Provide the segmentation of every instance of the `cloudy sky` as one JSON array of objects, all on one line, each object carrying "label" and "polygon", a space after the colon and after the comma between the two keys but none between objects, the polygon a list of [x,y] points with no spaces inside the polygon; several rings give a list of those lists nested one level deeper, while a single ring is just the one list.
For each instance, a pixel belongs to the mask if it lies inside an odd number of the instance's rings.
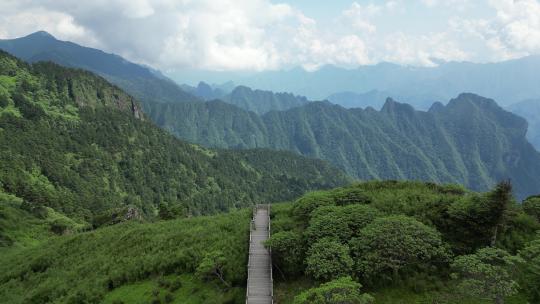
[{"label": "cloudy sky", "polygon": [[20,37],[38,30],[45,30],[61,39],[119,54],[133,61],[146,64],[168,71],[191,69],[230,71],[274,70],[299,66],[312,70],[326,64],[350,67],[386,61],[409,65],[430,66],[441,60],[484,62],[498,61],[540,53],[540,0],[356,0],[172,0],[98,0],[84,1],[62,0],[0,0],[0,39]]}]

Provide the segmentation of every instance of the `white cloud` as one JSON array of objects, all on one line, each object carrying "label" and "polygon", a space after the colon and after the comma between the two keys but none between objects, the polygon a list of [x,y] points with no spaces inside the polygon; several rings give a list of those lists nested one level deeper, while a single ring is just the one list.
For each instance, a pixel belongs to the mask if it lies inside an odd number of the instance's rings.
[{"label": "white cloud", "polygon": [[540,2],[533,0],[498,0],[490,2],[497,11],[497,17],[493,24],[493,30],[497,32],[498,39],[505,48],[519,52],[540,52]]},{"label": "white cloud", "polygon": [[38,5],[29,0],[10,1],[11,17],[1,19],[0,33],[10,37],[19,36],[37,30],[46,30],[62,39],[68,39],[83,44],[104,48],[108,51],[115,52],[129,59],[165,69],[188,67],[221,70],[254,70],[275,69],[292,65],[301,65],[307,68],[313,68],[326,64],[356,65],[369,62],[366,45],[357,34],[330,35],[319,29],[317,22],[289,5],[272,3],[268,0],[154,0],[99,0],[76,2],[69,0],[41,0]]},{"label": "white cloud", "polygon": [[[75,22],[74,18],[67,14],[60,12],[52,12],[42,8],[37,7],[31,9],[19,11],[15,11],[11,14],[5,14],[0,17],[0,38],[9,38],[28,34],[38,29],[47,31],[54,35],[61,37],[65,39],[74,40],[84,39],[89,42],[95,44],[96,42],[92,34],[83,27]],[[4,12],[8,12],[8,10],[1,10]],[[0,7],[2,9],[7,7]]]},{"label": "white cloud", "polygon": [[[362,5],[354,2],[349,9],[345,10],[342,15],[342,22],[352,28],[353,32],[361,36],[369,47],[369,59],[365,62],[374,62],[385,61],[410,65],[432,66],[436,64],[434,59],[449,61],[455,60],[460,61],[469,58],[469,54],[460,49],[459,45],[448,32],[428,32],[421,34],[412,34],[402,31],[396,24],[396,31],[389,33],[377,32],[376,22],[387,23],[389,19],[399,20],[403,17],[398,14],[406,14],[405,6],[403,1],[388,1],[383,3]],[[443,4],[437,0],[422,0],[425,4],[433,6]],[[453,2],[465,3],[467,0],[449,0]]]},{"label": "white cloud", "polygon": [[442,6],[448,8],[453,8],[462,11],[470,7],[473,3],[474,2],[479,0],[421,0],[422,3],[427,6],[433,8],[438,6]]},{"label": "white cloud", "polygon": [[459,45],[452,40],[448,33],[434,33],[417,36],[411,36],[400,32],[387,36],[385,42],[383,55],[381,59],[388,62],[396,62],[409,65],[432,66],[436,65],[436,60],[453,61],[463,61],[468,59],[470,55],[461,49]]},{"label": "white cloud", "polygon": [[461,19],[457,18],[451,22],[452,27],[457,31],[482,40],[490,52],[489,56],[494,60],[509,59],[534,54],[540,53],[540,2],[536,0],[490,0],[488,4],[496,11],[496,15],[492,18],[486,19]]},{"label": "white cloud", "polygon": [[344,21],[353,27],[357,31],[371,34],[376,32],[376,27],[370,20],[373,16],[378,14],[382,11],[383,7],[377,5],[371,4],[364,6],[361,5],[356,2],[353,2],[350,8],[345,10],[343,13]]},{"label": "white cloud", "polygon": [[[167,70],[181,69],[186,67],[216,70],[259,70],[276,69],[300,65],[308,69],[315,69],[326,64],[352,66],[387,61],[415,65],[433,65],[433,58],[452,60],[478,59],[478,55],[461,36],[467,36],[470,40],[481,41],[490,53],[481,56],[499,59],[540,52],[540,3],[536,0],[488,0],[498,14],[491,19],[464,20],[456,18],[449,24],[448,29],[431,32],[429,26],[422,32],[409,32],[393,22],[406,20],[406,11],[411,2],[401,0],[374,1],[370,4],[353,3],[339,15],[333,24],[323,26],[291,5],[268,0],[100,0],[84,1],[62,0],[1,0],[0,5],[0,38],[13,38],[39,30],[46,30],[59,38],[117,53],[131,60]],[[428,6],[450,11],[471,5],[471,0],[419,0]],[[391,26],[396,28],[389,32]]]}]

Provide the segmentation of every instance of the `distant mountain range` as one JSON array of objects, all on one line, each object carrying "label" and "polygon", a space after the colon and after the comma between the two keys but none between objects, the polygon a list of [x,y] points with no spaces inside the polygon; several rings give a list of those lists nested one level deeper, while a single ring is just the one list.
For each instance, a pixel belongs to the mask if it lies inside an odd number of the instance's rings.
[{"label": "distant mountain range", "polygon": [[6,40],[0,40],[0,48],[28,62],[51,61],[69,67],[81,68],[95,73],[107,79],[146,104],[150,102],[165,102],[196,101],[200,99],[184,91],[175,82],[161,74],[160,72],[147,67],[130,62],[117,55],[106,53],[100,50],[81,46],[71,42],[58,40],[47,32],[40,31],[21,38]]},{"label": "distant mountain range", "polygon": [[117,55],[106,53],[100,50],[81,46],[71,42],[58,40],[47,32],[40,31],[21,38],[6,40],[0,40],[0,48],[28,62],[51,61],[69,67],[75,67],[91,71],[100,75],[140,100],[141,100],[145,109],[150,103],[159,102],[195,102],[205,100],[221,99],[227,102],[257,113],[262,114],[272,110],[284,110],[307,103],[307,98],[285,93],[274,94],[268,91],[254,90],[241,86],[236,87],[231,81],[220,86],[213,86],[201,81],[198,86],[178,85],[158,71],[147,67],[130,62]]},{"label": "distant mountain range", "polygon": [[394,96],[389,92],[383,92],[376,90],[371,90],[371,91],[361,94],[353,92],[343,92],[335,93],[327,97],[327,100],[335,104],[340,105],[346,108],[364,108],[371,107],[375,109],[381,109],[388,97],[393,96],[393,97],[401,100],[398,96]]},{"label": "distant mountain range", "polygon": [[213,85],[208,84],[202,80],[196,87],[194,87],[184,84],[180,87],[185,91],[204,100],[210,100],[222,98],[235,88],[234,87],[229,90],[224,88]]},{"label": "distant mountain range", "polygon": [[251,88],[243,86],[238,86],[229,94],[222,97],[222,100],[230,104],[232,104],[240,108],[260,114],[264,114],[271,111],[282,111],[307,104],[309,101],[304,97],[295,95],[288,93],[275,93],[270,91],[256,90],[252,90]]},{"label": "distant mountain range", "polygon": [[214,85],[210,85],[204,82],[200,82],[197,87],[193,87],[186,85],[182,85],[182,88],[188,92],[204,100],[209,101],[218,99],[246,110],[254,112],[258,114],[264,114],[270,111],[281,111],[304,105],[310,102],[306,97],[298,96],[288,93],[275,93],[270,91],[256,90],[243,86],[236,86],[231,82],[220,86]]},{"label": "distant mountain range", "polygon": [[[246,73],[212,72],[207,75],[209,81],[219,82],[228,80],[257,89],[276,91],[284,91],[304,96],[311,100],[323,100],[333,95],[347,92],[362,95],[374,90],[385,93],[373,102],[381,104],[388,97],[398,98],[420,109],[427,109],[434,101],[446,101],[463,92],[470,92],[497,100],[501,105],[506,106],[523,100],[540,98],[540,87],[537,80],[540,67],[540,56],[531,56],[523,58],[495,63],[480,64],[465,62],[443,62],[435,67],[414,67],[385,63],[369,66],[363,66],[353,69],[346,69],[328,65],[314,71],[307,71],[301,68],[289,70]],[[188,75],[180,73],[173,78],[181,82],[189,81]],[[346,107],[365,107],[364,103],[354,104],[347,100]],[[204,73],[197,76],[203,77]]]},{"label": "distant mountain range", "polygon": [[446,106],[440,103],[434,104],[428,112],[417,111],[409,105],[398,103],[389,98],[379,112],[373,109],[348,109],[326,102],[314,102],[285,111],[271,111],[261,116],[220,101],[196,103],[154,104],[147,113],[157,124],[179,137],[208,146],[227,148],[243,148],[264,147],[280,150],[289,150],[303,155],[327,160],[353,176],[362,179],[411,179],[464,184],[475,190],[485,190],[501,179],[511,178],[520,199],[539,190],[540,184],[540,155],[525,138],[527,124],[524,119],[502,109],[492,100],[472,94],[462,94]]}]

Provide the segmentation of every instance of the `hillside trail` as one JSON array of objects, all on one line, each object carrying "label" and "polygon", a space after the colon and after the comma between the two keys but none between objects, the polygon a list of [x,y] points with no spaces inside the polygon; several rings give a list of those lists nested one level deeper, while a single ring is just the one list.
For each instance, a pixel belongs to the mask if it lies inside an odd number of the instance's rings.
[{"label": "hillside trail", "polygon": [[248,274],[246,296],[246,304],[273,304],[273,285],[272,272],[271,251],[264,247],[264,242],[270,237],[270,204],[266,205],[257,205],[254,209],[253,219],[251,223],[250,232],[249,258],[248,263]]}]

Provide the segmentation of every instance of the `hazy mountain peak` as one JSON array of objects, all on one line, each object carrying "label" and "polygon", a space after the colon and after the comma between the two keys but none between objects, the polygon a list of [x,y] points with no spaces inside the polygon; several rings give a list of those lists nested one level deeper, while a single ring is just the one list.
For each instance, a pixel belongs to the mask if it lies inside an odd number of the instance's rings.
[{"label": "hazy mountain peak", "polygon": [[467,120],[474,120],[480,117],[487,117],[495,121],[501,126],[509,130],[513,130],[518,137],[525,137],[528,127],[528,123],[524,118],[507,111],[498,105],[493,99],[487,98],[471,93],[462,93],[456,98],[451,100],[445,108],[445,112],[455,115]]},{"label": "hazy mountain peak", "polygon": [[428,112],[435,113],[444,110],[445,107],[443,103],[439,102],[434,102],[436,103],[433,103]]},{"label": "hazy mountain peak", "polygon": [[405,103],[401,103],[396,101],[392,98],[388,97],[386,101],[381,110],[381,112],[390,113],[399,112],[403,112],[414,113],[415,109],[410,105]]},{"label": "hazy mountain peak", "polygon": [[242,85],[238,85],[240,86],[236,86],[231,93],[231,94],[235,94],[243,92],[253,92],[253,90],[249,87]]},{"label": "hazy mountain peak", "polygon": [[203,92],[212,92],[213,89],[212,88],[210,85],[203,81],[199,82],[199,83],[197,87],[197,90]]},{"label": "hazy mountain peak", "polygon": [[21,38],[44,38],[57,40],[54,36],[46,31],[38,31]]},{"label": "hazy mountain peak", "polygon": [[448,106],[455,106],[453,105],[458,104],[468,103],[479,107],[486,110],[491,109],[503,110],[493,99],[488,98],[472,93],[460,93],[457,98],[450,100]]}]

